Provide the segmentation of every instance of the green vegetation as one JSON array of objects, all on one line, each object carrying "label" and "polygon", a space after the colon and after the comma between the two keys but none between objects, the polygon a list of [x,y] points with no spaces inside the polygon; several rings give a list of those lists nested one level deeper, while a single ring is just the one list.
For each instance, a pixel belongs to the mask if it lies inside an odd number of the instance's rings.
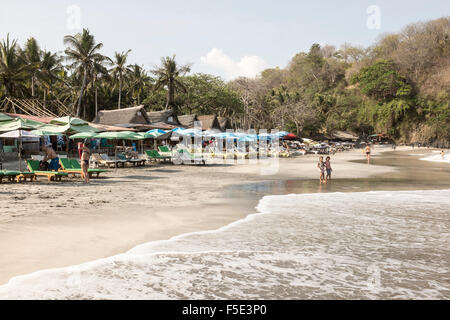
[{"label": "green vegetation", "polygon": [[115,54],[114,61],[100,53],[103,45],[97,42],[88,30],[64,38],[66,48],[64,56],[41,50],[37,41],[32,37],[21,47],[7,35],[0,43],[0,101],[3,97],[24,98],[37,98],[43,101],[57,99],[72,107],[76,114],[88,120],[93,119],[100,105],[102,109],[112,109],[139,104],[144,104],[150,110],[172,109],[179,114],[214,114],[230,117],[235,126],[243,128],[276,128],[296,132],[302,136],[312,136],[337,130],[348,130],[359,134],[386,133],[399,142],[429,142],[448,144],[450,137],[450,18],[446,17],[427,22],[408,25],[399,33],[385,35],[368,49],[344,43],[341,47],[313,44],[308,52],[301,52],[294,56],[285,69],[275,68],[265,70],[256,78],[239,78],[227,83],[218,77],[205,74],[190,74],[190,65],[179,65],[174,56],[162,58],[160,65],[149,71],[138,65],[126,65],[130,50]]}]

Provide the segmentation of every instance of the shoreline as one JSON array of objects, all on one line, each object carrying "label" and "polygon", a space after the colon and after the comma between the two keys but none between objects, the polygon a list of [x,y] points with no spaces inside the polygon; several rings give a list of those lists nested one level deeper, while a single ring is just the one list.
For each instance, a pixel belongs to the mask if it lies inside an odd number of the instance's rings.
[{"label": "shoreline", "polygon": [[[317,155],[287,159],[280,159],[280,171],[274,176],[260,176],[247,165],[228,166],[216,168],[183,166],[182,170],[176,167],[157,167],[156,170],[176,171],[179,176],[194,171],[199,174],[194,177],[189,177],[183,182],[185,188],[192,187],[192,178],[199,180],[207,180],[205,184],[210,185],[209,171],[215,171],[216,176],[221,177],[223,181],[216,182],[216,190],[207,192],[202,183],[197,188],[199,193],[207,194],[206,198],[190,198],[190,192],[178,195],[181,205],[175,206],[171,201],[149,208],[142,204],[126,205],[127,210],[120,206],[113,208],[109,205],[83,210],[76,208],[57,209],[63,212],[58,214],[20,217],[18,221],[9,221],[0,224],[2,231],[0,238],[0,284],[5,284],[13,277],[44,270],[71,266],[120,254],[128,251],[135,247],[152,241],[165,240],[188,233],[218,229],[256,212],[255,207],[260,198],[246,195],[239,199],[228,194],[234,185],[272,181],[282,181],[291,178],[307,180],[313,179],[317,174],[315,170],[309,170],[293,176],[293,168],[310,168],[311,163],[315,163]],[[337,154],[332,157],[336,172],[336,180],[348,178],[361,179],[376,175],[388,174],[397,170],[393,167],[372,165],[367,171],[367,165],[349,162],[362,159],[360,149]],[[374,155],[390,150],[375,149]],[[144,185],[154,184],[156,180],[150,179]]]}]

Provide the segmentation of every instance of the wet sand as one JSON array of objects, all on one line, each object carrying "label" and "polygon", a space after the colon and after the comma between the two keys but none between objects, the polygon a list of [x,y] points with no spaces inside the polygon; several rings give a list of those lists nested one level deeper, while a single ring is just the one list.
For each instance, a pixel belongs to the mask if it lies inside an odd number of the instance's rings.
[{"label": "wet sand", "polygon": [[189,232],[215,229],[255,212],[254,208],[261,196],[269,194],[364,191],[370,190],[449,189],[450,165],[424,162],[406,152],[397,151],[392,158],[388,152],[381,156],[376,148],[371,166],[365,164],[360,150],[340,153],[333,156],[334,179],[330,184],[319,186],[316,166],[317,156],[307,156],[280,160],[279,172],[269,176],[261,175],[261,168],[247,164],[214,166],[158,166],[136,169],[126,169],[112,170],[105,179],[95,180],[88,187],[75,180],[59,184],[0,185],[0,283],[6,283],[11,277],[44,269],[63,267],[114,255],[126,251],[139,244],[150,241],[167,239],[173,236]]}]

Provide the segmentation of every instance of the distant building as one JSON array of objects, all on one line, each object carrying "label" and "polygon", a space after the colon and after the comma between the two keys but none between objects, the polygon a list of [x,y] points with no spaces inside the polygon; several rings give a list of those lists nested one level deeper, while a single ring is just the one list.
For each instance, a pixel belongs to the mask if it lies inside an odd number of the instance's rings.
[{"label": "distant building", "polygon": [[198,121],[201,121],[202,125],[202,130],[209,130],[214,129],[221,130],[221,127],[219,122],[216,116],[214,115],[203,115],[197,117]]},{"label": "distant building", "polygon": [[193,128],[196,121],[198,121],[197,115],[193,114],[191,115],[184,115],[178,116],[178,120],[182,126],[186,127],[187,128]]},{"label": "distant building", "polygon": [[220,127],[222,131],[226,131],[228,129],[233,129],[231,122],[228,117],[217,117]]},{"label": "distant building", "polygon": [[177,116],[174,114],[172,110],[164,110],[162,111],[157,111],[147,112],[147,116],[151,124],[156,124],[160,123],[167,124],[175,126],[179,126],[182,125],[179,121]]},{"label": "distant building", "polygon": [[99,111],[94,121],[92,122],[105,125],[125,126],[129,124],[138,124],[147,125],[151,123],[147,115],[147,113],[143,105],[139,106],[112,110],[105,110]]}]

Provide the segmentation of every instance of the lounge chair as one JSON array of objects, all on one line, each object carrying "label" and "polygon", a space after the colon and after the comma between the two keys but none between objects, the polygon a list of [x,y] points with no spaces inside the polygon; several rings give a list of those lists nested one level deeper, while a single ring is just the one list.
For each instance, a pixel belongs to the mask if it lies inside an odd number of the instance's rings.
[{"label": "lounge chair", "polygon": [[93,161],[97,163],[98,166],[103,165],[107,167],[111,167],[111,165],[115,167],[118,167],[118,164],[121,163],[123,167],[124,166],[124,162],[116,160],[105,160],[101,155],[97,153],[93,153],[91,157]]},{"label": "lounge chair", "polygon": [[158,151],[156,150],[149,150],[145,151],[146,154],[150,160],[170,161],[172,160],[172,157],[170,156],[164,156],[160,155]]},{"label": "lounge chair", "polygon": [[[62,169],[58,171],[63,172],[74,175],[78,174],[80,175],[82,174],[82,170],[81,166],[77,160],[76,159],[60,158],[60,164]],[[100,173],[105,172],[107,172],[105,170],[97,169],[92,169],[88,168],[88,174],[90,178],[91,178],[93,174],[97,174],[96,178],[98,178]]]},{"label": "lounge chair", "polygon": [[112,159],[105,153],[101,154],[100,155],[100,156],[103,160],[112,163],[110,162],[114,162],[116,167],[120,164],[123,166],[121,167],[125,167],[125,163],[128,162],[123,160],[118,159],[116,160]]},{"label": "lounge chair", "polygon": [[39,161],[35,160],[27,160],[27,166],[30,172],[34,174],[36,176],[46,176],[48,179],[48,181],[61,181],[62,177],[68,177],[68,174],[64,172],[50,171],[40,171],[39,168]]},{"label": "lounge chair", "polygon": [[135,166],[141,166],[145,165],[145,159],[131,159],[127,158],[122,154],[117,154],[117,156],[119,159],[120,160],[128,162],[134,165]]},{"label": "lounge chair", "polygon": [[182,150],[178,150],[178,159],[180,159],[184,164],[186,161],[193,162],[196,164],[201,164],[205,165],[206,164],[205,157],[200,153],[201,154],[195,153],[191,153],[186,149],[180,149]]},{"label": "lounge chair", "polygon": [[173,154],[171,150],[170,150],[168,146],[159,146],[158,149],[161,156],[165,156],[170,157],[168,156],[172,157],[172,153]]}]

